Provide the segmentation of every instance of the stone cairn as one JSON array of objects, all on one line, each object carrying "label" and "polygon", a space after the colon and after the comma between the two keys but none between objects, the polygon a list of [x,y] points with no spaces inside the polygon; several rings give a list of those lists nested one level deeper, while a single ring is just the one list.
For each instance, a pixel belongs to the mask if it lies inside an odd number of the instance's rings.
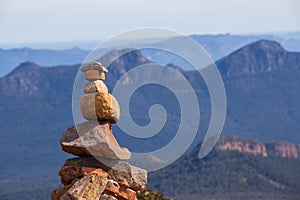
[{"label": "stone cairn", "polygon": [[80,106],[83,117],[89,121],[74,126],[66,130],[63,134],[60,142],[63,151],[79,157],[67,159],[59,172],[63,186],[65,187],[54,190],[51,195],[51,200],[114,200],[118,199],[125,200],[136,200],[136,192],[145,188],[147,181],[147,172],[143,169],[133,166],[128,163],[120,160],[126,160],[130,158],[131,154],[127,148],[120,147],[112,132],[111,124],[117,123],[120,116],[120,109],[117,101],[108,91],[107,87],[104,83],[105,77],[105,73],[109,71],[98,62],[94,62],[80,69],[85,73],[85,78],[89,81],[84,88],[84,96],[81,97]]}]

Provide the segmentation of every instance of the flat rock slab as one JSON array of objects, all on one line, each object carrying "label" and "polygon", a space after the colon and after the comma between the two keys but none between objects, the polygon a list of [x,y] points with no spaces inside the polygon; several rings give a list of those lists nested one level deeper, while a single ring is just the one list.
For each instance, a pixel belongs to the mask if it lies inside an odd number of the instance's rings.
[{"label": "flat rock slab", "polygon": [[119,121],[120,115],[120,108],[118,102],[115,98],[114,96],[113,96],[107,92],[95,92],[97,93],[93,93],[85,94],[81,97],[80,106],[83,118],[94,120],[93,119],[103,120],[107,120],[111,122],[112,123],[116,123]]},{"label": "flat rock slab", "polygon": [[106,161],[105,164],[101,163],[100,161],[95,158],[91,157],[79,157],[75,158],[66,160],[59,173],[61,177],[61,182],[65,185],[71,184],[74,179],[80,178],[84,176],[87,170],[92,171],[97,169],[101,169],[108,174],[108,178],[117,182],[121,186],[131,188],[136,191],[140,190],[146,187],[147,181],[147,171],[143,169],[133,166],[126,162],[114,161]]},{"label": "flat rock slab", "polygon": [[121,148],[112,133],[111,126],[110,122],[101,122],[100,125],[98,121],[94,120],[93,121],[89,121],[72,127],[66,130],[63,134],[60,142],[62,147],[62,150],[68,153],[79,156],[92,156],[99,157],[117,160],[125,160],[130,158],[131,154],[127,148]]}]

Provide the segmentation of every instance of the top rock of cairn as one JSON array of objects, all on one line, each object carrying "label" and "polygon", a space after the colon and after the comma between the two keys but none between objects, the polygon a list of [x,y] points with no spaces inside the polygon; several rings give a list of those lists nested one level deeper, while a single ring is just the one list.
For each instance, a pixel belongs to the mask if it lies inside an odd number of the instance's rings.
[{"label": "top rock of cairn", "polygon": [[81,68],[81,72],[82,70],[85,74],[86,81],[87,80],[91,81],[96,80],[105,80],[105,73],[109,72],[108,71],[105,67],[103,67],[101,63],[97,62],[94,62],[86,66]]}]

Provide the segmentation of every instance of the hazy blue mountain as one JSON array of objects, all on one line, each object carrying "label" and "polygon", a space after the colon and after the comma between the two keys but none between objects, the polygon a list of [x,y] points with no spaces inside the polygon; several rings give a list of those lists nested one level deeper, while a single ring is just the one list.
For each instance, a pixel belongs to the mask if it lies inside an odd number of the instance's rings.
[{"label": "hazy blue mountain", "polygon": [[[71,102],[72,89],[75,75],[80,65],[51,67],[42,67],[31,62],[27,62],[22,64],[0,80],[0,145],[2,154],[0,160],[0,194],[7,193],[17,190],[38,189],[42,184],[53,188],[59,182],[57,172],[64,161],[66,157],[73,157],[61,152],[59,140],[63,131],[73,125]],[[299,53],[291,53],[286,51],[276,42],[264,40],[243,47],[217,62],[222,72],[227,94],[228,108],[224,134],[234,134],[262,141],[279,141],[284,140],[300,144],[300,137],[299,133],[300,107],[298,101],[300,95],[299,84],[300,86]],[[115,125],[114,132],[122,146],[127,146],[131,150],[137,150],[144,151],[158,148],[166,144],[174,135],[178,127],[180,110],[176,99],[168,89],[155,85],[149,85],[139,89],[132,98],[132,116],[140,124],[149,124],[148,110],[150,105],[157,103],[164,105],[169,115],[165,126],[158,136],[145,141],[141,141],[125,135]],[[109,71],[106,82],[111,90],[121,75],[135,66],[151,62],[138,51],[133,51],[120,57],[108,67]],[[197,92],[202,112],[201,126],[199,131],[198,142],[203,137],[210,115],[210,106],[209,95],[201,77],[192,71],[187,72],[182,70],[174,65],[169,65],[182,73],[191,83]],[[109,60],[117,55],[120,51],[111,51],[101,61]],[[151,74],[142,74],[147,79],[151,78]],[[256,63],[253,67],[251,63]]]},{"label": "hazy blue mountain", "polygon": [[82,62],[85,57],[90,52],[88,51],[77,48],[74,48],[65,50],[61,50],[39,49],[24,48],[12,49],[0,49],[0,78],[7,74],[18,65],[23,62],[29,61],[34,62],[40,65],[45,66],[69,65],[77,64]]},{"label": "hazy blue mountain", "polygon": [[281,69],[299,69],[300,65],[300,60],[299,53],[291,52],[286,51],[280,44],[272,41],[266,40],[260,40],[255,42],[232,53],[228,56],[220,60],[216,63],[222,74],[227,77],[246,75],[266,72],[270,72],[275,71]]},{"label": "hazy blue mountain", "polygon": [[[34,47],[34,49],[26,47],[27,48],[20,48],[6,49],[0,49],[0,77],[2,77],[8,73],[22,62],[31,61],[43,66],[69,65],[81,63],[85,57],[90,51],[85,49],[92,49],[99,43],[96,41],[80,41],[76,43],[72,42],[63,44],[58,43],[54,45],[46,44],[36,45],[38,44],[27,44],[31,47]],[[262,39],[267,39],[276,41],[283,45],[284,48],[290,51],[300,51],[300,44],[299,33],[286,33],[288,34],[252,35],[235,35],[229,34],[207,35],[190,35],[190,37],[203,46],[212,58],[215,61],[238,49],[243,46]],[[164,65],[172,63],[184,69],[194,69],[182,59],[169,53],[155,50],[143,49],[142,54],[149,59],[153,61]],[[63,50],[57,50],[57,46],[66,48],[70,48],[70,46],[74,46],[75,44],[81,48],[75,48]],[[173,42],[174,38],[161,41],[158,43]],[[146,42],[157,43],[157,39]],[[41,45],[45,46],[49,49],[41,49]],[[55,48],[52,51],[51,48]]]},{"label": "hazy blue mountain", "polygon": [[[286,36],[284,37],[280,35],[241,35],[221,34],[216,35],[190,35],[190,37],[200,44],[207,52],[214,61],[218,60],[237,50],[243,46],[261,40],[269,40],[276,41],[289,51],[300,51],[300,41],[298,37]],[[165,65],[169,63],[172,63],[176,65],[181,66],[181,68],[190,70],[194,68],[188,63],[181,58],[176,55],[172,54],[168,52],[161,51],[148,49],[144,49],[142,52],[144,56],[155,62]],[[175,43],[176,45],[176,38],[171,38],[160,43],[166,43],[170,44]]]}]

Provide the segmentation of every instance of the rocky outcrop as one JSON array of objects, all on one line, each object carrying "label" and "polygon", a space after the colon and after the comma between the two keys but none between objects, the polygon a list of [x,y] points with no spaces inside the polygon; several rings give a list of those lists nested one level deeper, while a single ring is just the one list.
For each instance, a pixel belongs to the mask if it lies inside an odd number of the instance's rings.
[{"label": "rocky outcrop", "polygon": [[120,115],[120,109],[117,101],[108,91],[106,86],[103,82],[107,69],[103,67],[99,62],[93,63],[81,69],[85,74],[85,78],[89,81],[84,88],[84,95],[81,99],[80,105],[83,117],[89,120],[89,121],[76,125],[66,130],[63,134],[60,142],[63,151],[80,157],[78,157],[66,160],[59,173],[62,182],[65,186],[62,188],[54,190],[51,195],[51,200],[137,200],[137,191],[146,189],[147,179],[147,172],[143,169],[133,166],[126,162],[120,161],[130,159],[131,154],[127,148],[120,147],[113,134],[111,124],[118,122]]},{"label": "rocky outcrop", "polygon": [[286,142],[285,142],[263,143],[255,141],[243,139],[237,136],[221,136],[216,146],[217,150],[230,151],[238,151],[238,152],[250,154],[265,157],[270,156],[274,156],[290,158],[298,159],[300,154],[300,146],[298,145]]},{"label": "rocky outcrop", "polygon": [[236,136],[228,137],[224,136],[226,137],[221,137],[218,142],[217,147],[218,149],[222,150],[239,151],[237,152],[247,153],[255,155],[259,155],[265,157],[267,157],[267,151],[265,145],[257,142],[246,140],[244,140]]},{"label": "rocky outcrop", "polygon": [[285,142],[275,142],[277,143],[272,143],[266,144],[266,145],[268,152],[269,155],[283,157],[289,158],[293,158],[298,159],[299,157],[300,148],[297,145]]}]

